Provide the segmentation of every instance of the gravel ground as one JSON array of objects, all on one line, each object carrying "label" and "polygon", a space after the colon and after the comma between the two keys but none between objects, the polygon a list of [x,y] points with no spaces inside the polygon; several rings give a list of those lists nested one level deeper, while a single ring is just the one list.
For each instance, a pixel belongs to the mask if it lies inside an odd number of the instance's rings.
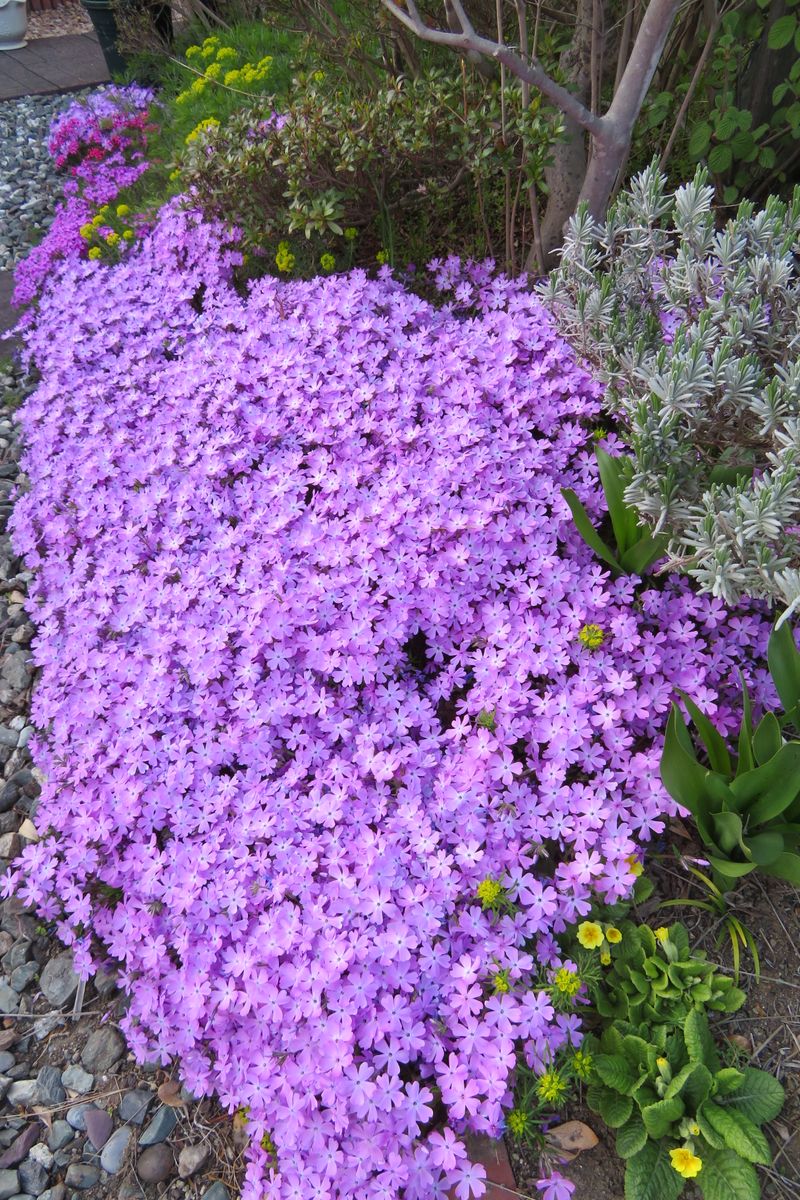
[{"label": "gravel ground", "polygon": [[60,188],[61,178],[47,152],[47,136],[52,118],[83,92],[66,95],[31,96],[0,102],[0,271],[12,268],[32,245],[40,241],[52,218],[54,196]]},{"label": "gravel ground", "polygon": [[[193,1099],[172,1075],[155,1064],[135,1064],[118,1026],[126,1004],[112,974],[99,974],[81,990],[70,956],[48,927],[13,898],[0,902],[0,1200],[219,1200],[231,1200],[240,1190],[242,1144],[232,1125],[213,1101]],[[19,432],[14,413],[26,390],[17,371],[0,363],[0,876],[24,846],[38,839],[36,819],[40,780],[28,753],[30,696],[35,674],[30,648],[35,632],[24,607],[30,577],[14,554],[6,530],[18,478]]]},{"label": "gravel ground", "polygon": [[84,9],[77,2],[46,12],[29,13],[27,37],[30,42],[40,38],[92,32],[92,24]]}]

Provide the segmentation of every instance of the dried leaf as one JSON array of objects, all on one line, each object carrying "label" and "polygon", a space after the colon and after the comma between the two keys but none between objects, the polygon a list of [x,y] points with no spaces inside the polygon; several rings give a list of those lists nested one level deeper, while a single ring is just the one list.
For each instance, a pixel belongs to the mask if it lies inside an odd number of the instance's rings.
[{"label": "dried leaf", "polygon": [[734,1034],[727,1037],[728,1041],[749,1054],[752,1050],[752,1046],[750,1040],[745,1035],[739,1034]]},{"label": "dried leaf", "polygon": [[19,1031],[16,1027],[12,1027],[4,1030],[0,1030],[0,1051],[8,1049],[11,1046],[19,1039],[21,1035]]},{"label": "dried leaf", "polygon": [[583,1122],[575,1121],[570,1121],[549,1130],[546,1136],[551,1146],[570,1161],[582,1151],[591,1149],[598,1144],[599,1139],[592,1129]]},{"label": "dried leaf", "polygon": [[168,1106],[178,1108],[185,1107],[185,1102],[180,1097],[181,1087],[179,1082],[175,1080],[168,1080],[160,1085],[157,1091],[158,1096],[162,1103]]},{"label": "dried leaf", "polygon": [[46,1127],[49,1132],[52,1132],[52,1112],[45,1108],[37,1106],[32,1109],[32,1111]]}]

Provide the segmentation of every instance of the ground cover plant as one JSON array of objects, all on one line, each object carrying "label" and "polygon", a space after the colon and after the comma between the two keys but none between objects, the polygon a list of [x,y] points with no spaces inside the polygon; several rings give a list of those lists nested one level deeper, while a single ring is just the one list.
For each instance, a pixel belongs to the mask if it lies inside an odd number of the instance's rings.
[{"label": "ground cover plant", "polygon": [[[42,379],[24,411],[29,488],[15,508],[15,539],[35,577],[30,594],[37,628],[36,760],[47,778],[37,818],[43,837],[3,881],[55,922],[83,970],[111,956],[132,999],[125,1030],[137,1055],[179,1056],[186,1085],[242,1112],[251,1135],[245,1196],[278,1198],[479,1196],[482,1170],[468,1162],[463,1133],[503,1129],[518,1060],[543,1084],[555,1063],[580,1049],[584,981],[558,939],[598,902],[628,896],[645,844],[676,809],[658,778],[662,731],[676,688],[695,698],[726,735],[738,727],[738,666],[759,709],[776,703],[764,662],[770,623],[757,609],[700,597],[686,579],[611,574],[579,533],[563,488],[598,527],[606,514],[593,435],[602,397],[533,294],[485,267],[438,260],[429,273],[441,303],[431,305],[383,269],[296,282],[265,277],[244,291],[235,285],[242,257],[236,233],[175,200],[123,247],[101,223],[127,220],[118,207],[53,255],[26,324],[27,353]],[[624,448],[611,436],[602,445],[617,457]]]}]

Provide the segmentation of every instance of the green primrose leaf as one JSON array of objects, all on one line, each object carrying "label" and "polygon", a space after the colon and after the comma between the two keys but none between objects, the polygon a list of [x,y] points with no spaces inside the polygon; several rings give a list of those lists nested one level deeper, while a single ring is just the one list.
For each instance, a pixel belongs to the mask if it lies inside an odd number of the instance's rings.
[{"label": "green primrose leaf", "polygon": [[707,1017],[699,1009],[692,1009],[686,1016],[683,1027],[683,1034],[687,1053],[691,1061],[704,1064],[709,1070],[713,1072],[719,1069],[719,1058],[711,1034]]},{"label": "green primrose leaf", "polygon": [[712,1101],[703,1106],[703,1112],[707,1121],[723,1139],[726,1145],[748,1161],[768,1165],[773,1160],[765,1137],[758,1127],[742,1111],[732,1108],[724,1108]]},{"label": "green primrose leaf", "polygon": [[667,1148],[663,1145],[648,1141],[643,1148],[627,1160],[624,1188],[624,1200],[677,1200],[684,1188],[684,1180],[672,1167]]},{"label": "green primrose leaf", "polygon": [[[702,1157],[703,1165],[696,1181],[702,1192],[704,1200],[760,1200],[761,1191],[757,1175],[753,1167],[734,1151],[724,1146],[715,1148],[711,1142],[703,1151]],[[699,1121],[702,1131],[703,1123]]]},{"label": "green primrose leaf", "polygon": [[624,1159],[628,1159],[638,1152],[646,1144],[648,1135],[643,1122],[639,1114],[634,1112],[626,1123],[618,1129],[615,1142],[617,1154]]},{"label": "green primrose leaf", "polygon": [[619,555],[624,554],[640,537],[638,517],[636,511],[624,502],[624,493],[630,472],[630,460],[613,457],[598,445],[596,452],[599,473],[605,496]]},{"label": "green primrose leaf", "polygon": [[742,1073],[744,1078],[737,1089],[722,1096],[718,1095],[716,1103],[724,1107],[733,1107],[757,1124],[762,1124],[777,1117],[783,1106],[785,1099],[785,1092],[781,1083],[770,1073],[757,1068],[747,1067]]},{"label": "green primrose leaf", "polygon": [[600,1054],[595,1057],[594,1062],[595,1070],[604,1084],[615,1091],[627,1096],[631,1095],[641,1080],[641,1076],[623,1055],[613,1054]]},{"label": "green primrose leaf", "polygon": [[676,1095],[662,1100],[642,1108],[642,1118],[649,1136],[657,1140],[666,1136],[669,1132],[673,1123],[681,1118],[685,1111],[685,1105],[681,1097]]}]

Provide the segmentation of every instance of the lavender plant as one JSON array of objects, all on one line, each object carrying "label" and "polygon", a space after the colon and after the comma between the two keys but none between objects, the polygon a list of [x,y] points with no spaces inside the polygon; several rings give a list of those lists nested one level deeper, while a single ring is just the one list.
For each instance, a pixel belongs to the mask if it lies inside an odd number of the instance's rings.
[{"label": "lavender plant", "polygon": [[762,211],[743,202],[734,217],[718,229],[711,205],[713,192],[702,169],[689,184],[668,195],[664,178],[654,166],[637,176],[600,224],[581,209],[571,221],[560,265],[543,290],[562,330],[607,384],[606,405],[622,422],[636,462],[624,496],[656,532],[669,535],[668,564],[689,573],[703,589],[730,602],[744,595],[762,598],[790,612],[800,606],[800,490],[796,482],[800,460],[800,293],[797,250],[800,233],[800,188],[789,205],[771,197]]}]

